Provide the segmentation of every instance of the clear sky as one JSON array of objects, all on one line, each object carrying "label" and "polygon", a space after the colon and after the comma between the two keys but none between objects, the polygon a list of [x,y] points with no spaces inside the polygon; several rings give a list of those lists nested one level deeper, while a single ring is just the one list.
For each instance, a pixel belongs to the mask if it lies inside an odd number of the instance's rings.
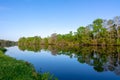
[{"label": "clear sky", "polygon": [[67,33],[70,31],[76,31],[76,29],[80,26],[85,26],[89,24],[94,20],[97,18],[107,19],[111,19],[116,16],[120,16],[120,0],[0,0],[0,39],[14,40],[15,41],[19,39],[20,37],[25,36],[25,37],[32,36],[38,36],[45,37],[49,36],[53,33],[60,33],[62,34]]}]

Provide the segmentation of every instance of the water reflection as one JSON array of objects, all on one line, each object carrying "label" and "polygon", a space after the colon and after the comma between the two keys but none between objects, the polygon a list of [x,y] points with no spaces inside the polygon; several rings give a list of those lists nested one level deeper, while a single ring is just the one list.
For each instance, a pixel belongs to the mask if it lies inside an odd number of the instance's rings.
[{"label": "water reflection", "polygon": [[93,66],[94,70],[98,72],[111,71],[118,75],[120,75],[120,47],[98,47],[94,46],[90,47],[81,47],[75,46],[71,47],[67,46],[62,47],[60,46],[55,46],[51,45],[53,46],[44,45],[40,45],[24,46],[20,46],[19,44],[19,49],[25,51],[25,50],[37,52],[42,50],[42,49],[51,51],[51,54],[55,56],[56,55],[66,55],[70,57],[71,58],[77,58],[78,62],[83,63],[85,63],[91,66]]},{"label": "water reflection", "polygon": [[17,45],[17,42],[15,42],[7,40],[0,40],[0,47],[9,47]]},{"label": "water reflection", "polygon": [[3,40],[0,40],[0,51],[2,51],[4,53],[8,50],[4,47],[11,47],[17,45],[17,42],[9,41],[5,40],[7,41]]}]

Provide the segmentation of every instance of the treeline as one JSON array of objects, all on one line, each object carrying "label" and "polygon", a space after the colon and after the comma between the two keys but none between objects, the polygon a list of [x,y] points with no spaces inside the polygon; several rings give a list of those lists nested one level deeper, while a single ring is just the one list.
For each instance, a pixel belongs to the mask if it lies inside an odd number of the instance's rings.
[{"label": "treeline", "polygon": [[17,42],[8,40],[0,40],[0,47],[7,47],[17,45]]},{"label": "treeline", "polygon": [[112,19],[107,20],[98,18],[99,19],[94,20],[92,24],[90,24],[87,26],[81,26],[76,30],[78,31],[74,32],[71,31],[67,34],[60,34],[54,33],[49,37],[41,38],[40,36],[30,37],[25,38],[25,37],[20,38],[18,42],[19,45],[32,45],[34,44],[51,45],[68,46],[85,45],[95,45],[99,46],[114,45],[114,46],[116,45],[120,45],[120,16],[117,16]]}]

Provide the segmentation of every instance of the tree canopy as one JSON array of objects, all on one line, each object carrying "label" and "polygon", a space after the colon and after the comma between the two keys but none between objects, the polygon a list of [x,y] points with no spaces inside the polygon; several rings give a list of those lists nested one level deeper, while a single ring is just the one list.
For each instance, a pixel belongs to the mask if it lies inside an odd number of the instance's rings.
[{"label": "tree canopy", "polygon": [[120,16],[117,16],[112,19],[107,20],[99,18],[94,20],[93,23],[87,26],[82,26],[78,27],[78,28],[75,33],[71,31],[67,34],[60,34],[54,33],[49,37],[42,38],[38,36],[30,37],[25,38],[25,37],[20,38],[18,42],[20,46],[21,45],[29,45],[36,44],[49,45],[47,44],[52,45],[58,45],[62,46],[67,45],[99,45],[103,46],[110,45],[120,45]]}]

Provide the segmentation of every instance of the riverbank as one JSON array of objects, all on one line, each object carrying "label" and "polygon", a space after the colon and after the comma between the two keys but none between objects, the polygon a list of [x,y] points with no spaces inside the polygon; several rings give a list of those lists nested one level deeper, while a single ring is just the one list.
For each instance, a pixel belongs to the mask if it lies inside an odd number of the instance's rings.
[{"label": "riverbank", "polygon": [[8,56],[4,55],[2,51],[0,51],[0,80],[58,80],[54,78],[53,77],[53,76],[48,73],[41,74],[36,72],[34,68],[30,63],[19,60],[14,59]]}]

